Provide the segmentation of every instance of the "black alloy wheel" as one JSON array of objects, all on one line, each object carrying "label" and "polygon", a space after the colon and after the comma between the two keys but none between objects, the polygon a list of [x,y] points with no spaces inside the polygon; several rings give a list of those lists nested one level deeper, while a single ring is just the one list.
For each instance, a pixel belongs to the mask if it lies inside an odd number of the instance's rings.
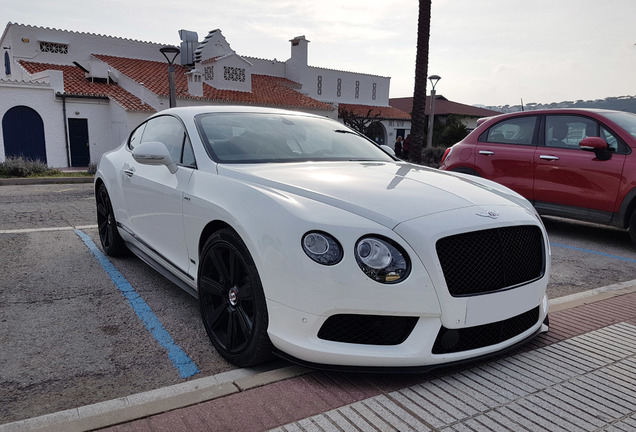
[{"label": "black alloy wheel", "polygon": [[107,255],[115,257],[125,255],[129,252],[124,241],[121,237],[117,228],[115,217],[109,195],[104,184],[101,184],[98,190],[96,198],[97,208],[97,217],[99,237],[103,248]]},{"label": "black alloy wheel", "polygon": [[267,334],[268,317],[265,298],[256,267],[247,248],[236,232],[230,229],[224,229],[217,232],[210,237],[203,248],[201,255],[198,276],[198,294],[203,324],[212,343],[217,350],[226,360],[240,367],[252,366],[270,359],[272,355],[272,345]]}]

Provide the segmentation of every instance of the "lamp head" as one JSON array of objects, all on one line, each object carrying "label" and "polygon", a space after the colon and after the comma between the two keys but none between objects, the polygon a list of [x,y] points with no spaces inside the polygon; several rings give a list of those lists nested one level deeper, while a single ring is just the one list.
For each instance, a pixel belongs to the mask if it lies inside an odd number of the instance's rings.
[{"label": "lamp head", "polygon": [[437,83],[441,78],[439,75],[430,75],[428,78],[430,81],[432,85],[432,89],[434,90]]},{"label": "lamp head", "polygon": [[165,46],[159,49],[159,50],[164,56],[170,65],[172,65],[173,64],[176,57],[180,52],[179,48],[175,46]]}]

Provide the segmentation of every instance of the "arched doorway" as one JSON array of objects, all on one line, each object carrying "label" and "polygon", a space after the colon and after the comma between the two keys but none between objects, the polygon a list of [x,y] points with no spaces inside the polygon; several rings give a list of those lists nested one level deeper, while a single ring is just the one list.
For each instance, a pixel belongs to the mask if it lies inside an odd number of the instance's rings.
[{"label": "arched doorway", "polygon": [[24,106],[17,106],[8,110],[3,117],[2,123],[5,157],[21,157],[32,160],[38,160],[47,164],[44,128],[42,119],[36,111],[31,108]]},{"label": "arched doorway", "polygon": [[385,137],[385,131],[383,125],[379,122],[371,123],[367,129],[366,136],[376,143],[378,145],[384,145],[386,140]]}]

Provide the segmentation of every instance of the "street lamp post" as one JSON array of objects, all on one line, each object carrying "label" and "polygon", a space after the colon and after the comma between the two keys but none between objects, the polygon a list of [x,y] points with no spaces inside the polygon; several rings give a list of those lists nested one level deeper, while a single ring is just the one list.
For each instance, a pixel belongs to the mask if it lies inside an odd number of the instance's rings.
[{"label": "street lamp post", "polygon": [[440,76],[436,75],[432,75],[427,78],[430,80],[432,86],[431,93],[431,97],[428,128],[426,148],[432,148],[432,141],[434,121],[434,117],[435,95],[436,95],[435,91],[435,87],[437,83],[441,78]]},{"label": "street lamp post", "polygon": [[175,107],[176,105],[176,95],[175,76],[174,61],[176,57],[180,52],[179,48],[175,46],[165,46],[159,49],[164,56],[168,62],[169,66],[168,70],[169,80],[169,104],[170,108]]}]

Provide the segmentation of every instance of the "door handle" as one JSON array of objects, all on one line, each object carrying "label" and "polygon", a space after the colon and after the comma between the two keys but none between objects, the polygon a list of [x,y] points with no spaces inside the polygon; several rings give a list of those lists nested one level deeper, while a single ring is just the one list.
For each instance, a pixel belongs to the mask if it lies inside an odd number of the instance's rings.
[{"label": "door handle", "polygon": [[551,155],[540,155],[540,159],[547,160],[559,160],[559,157]]},{"label": "door handle", "polygon": [[491,151],[481,150],[483,151],[479,151],[479,154],[489,156],[496,154],[492,151]]}]

